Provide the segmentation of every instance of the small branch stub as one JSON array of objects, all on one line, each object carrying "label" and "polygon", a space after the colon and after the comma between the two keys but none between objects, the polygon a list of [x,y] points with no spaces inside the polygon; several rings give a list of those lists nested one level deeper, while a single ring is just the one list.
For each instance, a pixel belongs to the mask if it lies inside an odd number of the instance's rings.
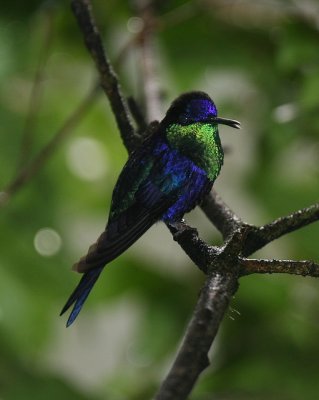
[{"label": "small branch stub", "polygon": [[319,277],[319,264],[312,261],[306,260],[299,261],[289,260],[281,260],[253,259],[242,259],[240,262],[240,275],[242,276],[249,275],[255,273],[265,274],[280,273],[284,273],[296,275],[315,277]]}]

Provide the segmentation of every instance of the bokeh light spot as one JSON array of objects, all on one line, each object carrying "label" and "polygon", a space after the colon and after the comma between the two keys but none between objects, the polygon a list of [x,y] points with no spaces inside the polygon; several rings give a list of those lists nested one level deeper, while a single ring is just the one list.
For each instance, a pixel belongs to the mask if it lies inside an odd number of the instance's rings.
[{"label": "bokeh light spot", "polygon": [[144,22],[142,18],[138,17],[132,17],[128,19],[127,24],[127,28],[129,32],[135,34],[141,32],[144,27]]},{"label": "bokeh light spot", "polygon": [[295,104],[291,103],[286,103],[288,104],[283,104],[274,109],[273,115],[275,120],[279,123],[284,123],[289,122],[296,118],[297,114],[298,114],[298,110]]},{"label": "bokeh light spot", "polygon": [[60,235],[54,230],[50,228],[44,228],[39,230],[36,234],[34,238],[34,246],[36,250],[40,255],[48,257],[55,255],[61,249],[62,241]]},{"label": "bokeh light spot", "polygon": [[101,179],[106,173],[108,165],[106,152],[102,143],[94,139],[86,137],[82,137],[73,140],[71,143],[67,152],[67,164],[72,173],[81,179],[91,181]]}]

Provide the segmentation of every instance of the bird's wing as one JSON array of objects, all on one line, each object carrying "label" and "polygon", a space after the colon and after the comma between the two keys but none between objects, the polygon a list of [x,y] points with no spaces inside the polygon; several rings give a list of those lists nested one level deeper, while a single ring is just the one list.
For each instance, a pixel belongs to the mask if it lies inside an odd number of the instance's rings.
[{"label": "bird's wing", "polygon": [[120,176],[113,193],[112,202],[109,220],[105,230],[98,239],[96,243],[91,246],[87,255],[81,258],[72,268],[79,272],[86,272],[94,268],[98,268],[105,265],[126,250],[130,246],[157,221],[161,218],[162,214],[176,201],[176,196],[177,192],[176,188],[163,191],[163,186],[165,182],[165,188],[169,187],[167,180],[173,179],[170,173],[166,171],[165,165],[166,161],[161,152],[153,152],[151,147],[147,149],[143,149],[129,159]]}]

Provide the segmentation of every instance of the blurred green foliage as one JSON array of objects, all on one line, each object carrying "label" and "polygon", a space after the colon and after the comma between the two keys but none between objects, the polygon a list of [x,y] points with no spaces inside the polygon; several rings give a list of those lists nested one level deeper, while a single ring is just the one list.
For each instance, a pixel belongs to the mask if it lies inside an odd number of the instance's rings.
[{"label": "blurred green foliage", "polygon": [[[96,287],[76,324],[68,330],[64,328],[65,318],[58,317],[61,307],[79,278],[69,268],[95,239],[105,224],[112,188],[126,156],[107,101],[101,94],[88,113],[31,182],[1,208],[0,297],[0,397],[6,400],[54,398],[65,399],[147,399],[151,397],[169,366],[194,306],[203,278],[163,228],[157,226],[136,245],[108,267]],[[319,4],[314,0],[305,2],[283,1],[267,2],[210,0],[186,2],[175,0],[160,3],[158,13],[161,23],[158,38],[159,58],[157,66],[166,106],[180,92],[197,89],[208,91],[217,103],[221,115],[242,120],[243,128],[240,136],[222,130],[222,139],[228,149],[223,172],[216,185],[218,192],[235,211],[250,223],[261,224],[318,201],[319,193]],[[315,279],[284,276],[251,276],[243,279],[212,350],[212,366],[203,375],[191,396],[191,400],[226,399],[315,399],[319,390],[319,284]],[[23,134],[36,69],[43,52],[43,43],[51,17],[52,25],[49,55],[39,89],[40,102],[30,137],[29,160],[50,139],[86,94],[95,78],[94,69],[67,3],[58,1],[44,2],[34,0],[26,2],[11,1],[1,6],[0,29],[0,120],[0,188],[4,187],[13,177],[19,164]],[[126,22],[135,14],[130,1],[93,2],[109,53],[113,61],[131,35]],[[278,241],[259,253],[262,257],[319,260],[319,224],[313,224]],[[119,70],[125,93],[139,97],[140,91],[136,53],[133,49]],[[217,232],[207,225],[198,211],[189,218],[212,244],[221,242]]]}]

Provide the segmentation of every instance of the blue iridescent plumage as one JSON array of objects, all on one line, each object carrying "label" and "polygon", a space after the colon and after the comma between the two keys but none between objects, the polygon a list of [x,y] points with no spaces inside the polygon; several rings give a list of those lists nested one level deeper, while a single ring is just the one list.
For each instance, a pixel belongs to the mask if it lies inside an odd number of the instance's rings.
[{"label": "blue iridescent plumage", "polygon": [[196,98],[189,101],[185,108],[184,112],[180,113],[180,121],[184,120],[184,124],[190,121],[195,122],[201,122],[205,120],[208,116],[212,116],[217,117],[217,109],[214,103],[209,99],[204,99]]},{"label": "blue iridescent plumage", "polygon": [[164,213],[161,218],[164,222],[174,222],[182,218],[185,213],[189,211],[190,204],[193,207],[203,194],[203,191],[207,191],[209,183],[206,172],[197,166],[187,157],[183,155],[176,149],[171,149],[167,143],[160,141],[154,146],[154,155],[160,155],[161,160],[164,167],[160,174],[166,178],[160,186],[160,190],[164,193],[169,195],[176,192],[176,200]]},{"label": "blue iridescent plumage", "polygon": [[73,266],[76,271],[83,273],[83,277],[69,298],[63,309],[61,315],[74,304],[72,311],[67,322],[67,327],[73,323],[105,265],[118,256],[129,247],[156,222],[161,220],[167,223],[179,222],[185,214],[194,208],[209,191],[220,171],[223,161],[223,153],[218,132],[218,124],[225,124],[239,129],[239,122],[217,117],[217,110],[215,105],[208,95],[202,92],[190,92],[181,96],[173,102],[166,115],[152,136],[147,138],[141,147],[131,154],[120,175],[113,192],[109,219],[104,232],[90,248],[87,255],[81,258],[79,262]]}]

